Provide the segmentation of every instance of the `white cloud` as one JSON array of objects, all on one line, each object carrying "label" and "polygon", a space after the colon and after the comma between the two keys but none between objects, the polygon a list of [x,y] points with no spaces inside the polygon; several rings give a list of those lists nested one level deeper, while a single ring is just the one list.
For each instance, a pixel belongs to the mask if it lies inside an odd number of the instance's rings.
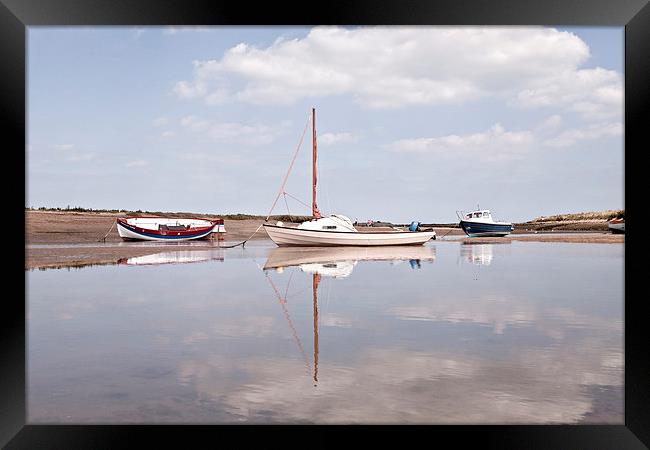
[{"label": "white cloud", "polygon": [[557,129],[563,122],[563,120],[561,116],[556,114],[556,115],[549,116],[549,117],[545,119],[539,127],[539,129],[546,131],[551,130]]},{"label": "white cloud", "polygon": [[357,135],[347,132],[342,132],[340,133],[325,133],[318,136],[318,142],[319,146],[328,146],[335,145],[339,143],[351,143],[356,142],[360,139]]},{"label": "white cloud", "polygon": [[207,32],[211,30],[207,27],[195,26],[183,26],[179,27],[173,26],[169,26],[171,27],[166,27],[163,31],[163,35],[174,35],[183,32]]},{"label": "white cloud", "polygon": [[504,127],[497,123],[485,132],[463,135],[449,135],[438,137],[406,139],[399,140],[390,145],[393,150],[401,152],[431,153],[458,156],[468,156],[491,160],[500,159],[509,159],[519,157],[529,149],[535,140],[533,133],[529,131],[506,131]]},{"label": "white cloud", "polygon": [[56,144],[52,146],[59,152],[60,157],[67,161],[72,162],[78,162],[89,161],[95,158],[96,154],[95,152],[87,152],[79,151],[74,144]]},{"label": "white cloud", "polygon": [[535,81],[535,85],[523,90],[518,93],[517,97],[519,104],[525,107],[555,107],[560,106],[580,114],[587,119],[597,119],[622,116],[623,100],[623,88],[621,75],[613,71],[600,68],[566,71],[548,78]]},{"label": "white cloud", "polygon": [[623,136],[623,125],[620,123],[602,123],[600,124],[595,124],[580,128],[569,129],[562,132],[554,137],[547,139],[544,143],[547,145],[554,147],[566,147],[571,146],[581,141],[588,140],[592,140],[609,137]]},{"label": "white cloud", "polygon": [[175,84],[173,91],[181,98],[186,99],[196,98],[202,96],[206,94],[207,89],[204,83],[197,81],[194,83],[189,83],[182,81]]},{"label": "white cloud", "polygon": [[313,28],[303,39],[278,39],[269,47],[259,48],[242,42],[226,51],[221,58],[193,62],[193,80],[178,82],[173,89],[180,98],[200,98],[209,103],[240,101],[252,103],[292,103],[304,98],[332,95],[351,94],[361,105],[372,108],[392,108],[412,105],[458,103],[499,95],[512,105],[534,108],[556,106],[591,117],[618,114],[622,111],[622,78],[617,72],[600,68],[586,69],[579,68],[590,56],[588,46],[576,35],[551,28],[532,27],[367,27],[352,29],[326,26]]},{"label": "white cloud", "polygon": [[183,127],[189,127],[195,131],[199,131],[205,129],[208,125],[208,121],[202,120],[195,116],[190,115],[182,118],[180,122]]},{"label": "white cloud", "polygon": [[272,143],[280,134],[282,126],[270,126],[257,124],[252,125],[237,123],[217,122],[204,119],[194,116],[188,116],[181,119],[181,125],[186,129],[210,141],[225,143],[234,143],[246,145],[266,145]]},{"label": "white cloud", "polygon": [[175,136],[175,132],[168,130],[164,132],[160,135],[164,138],[169,138]]}]

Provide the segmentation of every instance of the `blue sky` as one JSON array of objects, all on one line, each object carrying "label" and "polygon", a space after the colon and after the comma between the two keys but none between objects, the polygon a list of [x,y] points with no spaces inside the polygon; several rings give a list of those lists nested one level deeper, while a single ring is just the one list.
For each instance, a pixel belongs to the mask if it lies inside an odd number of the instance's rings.
[{"label": "blue sky", "polygon": [[[557,213],[623,208],[623,67],[624,31],[622,27],[568,28],[536,27],[220,27],[198,28],[148,27],[30,27],[28,31],[27,206],[67,207],[225,213],[266,214],[277,193],[312,106],[316,107],[319,150],[319,208],[325,213],[341,213],[358,220],[377,219],[404,222],[456,221],[455,211],[479,206],[492,209],[497,218],[517,221]],[[306,203],[310,202],[311,140],[306,136],[286,190]],[[289,207],[292,214],[308,214],[308,208],[289,198]],[[273,213],[286,213],[285,203],[280,201]]]}]

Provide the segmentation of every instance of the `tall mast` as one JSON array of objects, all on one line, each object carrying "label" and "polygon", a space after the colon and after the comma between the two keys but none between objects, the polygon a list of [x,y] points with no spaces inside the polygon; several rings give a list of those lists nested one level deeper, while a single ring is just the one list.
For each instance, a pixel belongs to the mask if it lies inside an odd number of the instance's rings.
[{"label": "tall mast", "polygon": [[321,218],[320,210],[319,212],[316,201],[317,172],[317,148],[316,137],[315,114],[315,108],[312,108],[312,116],[313,138],[313,167],[312,190],[312,215],[315,220]]}]

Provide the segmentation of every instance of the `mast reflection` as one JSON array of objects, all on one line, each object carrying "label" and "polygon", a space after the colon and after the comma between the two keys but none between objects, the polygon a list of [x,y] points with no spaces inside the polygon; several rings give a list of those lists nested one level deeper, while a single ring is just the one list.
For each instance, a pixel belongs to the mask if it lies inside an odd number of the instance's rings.
[{"label": "mast reflection", "polygon": [[313,318],[314,340],[314,373],[313,378],[314,382],[314,386],[317,386],[318,378],[318,303],[317,294],[318,286],[320,282],[320,274],[314,273],[312,277],[313,303]]},{"label": "mast reflection", "polygon": [[[305,247],[282,247],[273,249],[263,267],[264,272],[278,299],[295,341],[304,359],[308,372],[312,378],[315,388],[318,384],[319,344],[318,288],[323,276],[336,279],[349,277],[359,261],[409,261],[411,269],[421,269],[421,261],[433,262],[435,258],[435,247],[419,246],[396,246],[394,247],[335,247],[327,248],[319,247],[315,248]],[[287,306],[287,294],[283,297],[269,275],[269,271],[274,269],[277,273],[282,273],[287,267],[299,267],[302,272],[312,274],[313,324],[313,372],[301,341],[292,322]],[[286,287],[287,293],[293,276],[293,271]]]}]

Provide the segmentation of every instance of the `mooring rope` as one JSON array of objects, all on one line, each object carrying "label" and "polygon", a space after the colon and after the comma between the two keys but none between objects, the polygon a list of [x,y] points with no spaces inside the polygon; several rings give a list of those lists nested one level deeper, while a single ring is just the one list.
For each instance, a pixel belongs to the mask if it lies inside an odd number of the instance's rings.
[{"label": "mooring rope", "polygon": [[110,233],[117,222],[117,219],[115,219],[112,224],[110,229],[108,231],[104,236],[103,238],[98,240],[97,242],[105,242],[106,238]]},{"label": "mooring rope", "polygon": [[455,229],[453,228],[449,228],[449,229],[444,235],[440,236],[439,240],[440,239],[441,239],[447,235],[452,231]]},{"label": "mooring rope", "polygon": [[222,246],[220,245],[217,247],[222,248],[232,248],[236,247],[240,245],[244,246],[246,242],[252,238],[262,227],[265,223],[263,221],[258,227],[250,236],[243,241],[232,245],[226,246]]}]

